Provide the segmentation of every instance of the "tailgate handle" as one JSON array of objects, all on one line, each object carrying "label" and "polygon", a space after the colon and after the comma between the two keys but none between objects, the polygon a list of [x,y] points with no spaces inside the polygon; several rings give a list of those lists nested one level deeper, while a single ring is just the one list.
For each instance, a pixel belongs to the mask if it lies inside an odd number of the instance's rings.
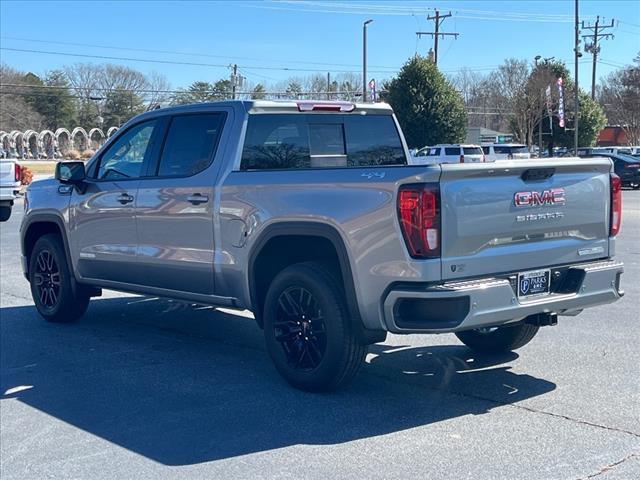
[{"label": "tailgate handle", "polygon": [[534,168],[532,169],[528,169],[523,172],[521,176],[522,180],[526,182],[530,181],[545,180],[551,177],[555,174],[555,168]]}]

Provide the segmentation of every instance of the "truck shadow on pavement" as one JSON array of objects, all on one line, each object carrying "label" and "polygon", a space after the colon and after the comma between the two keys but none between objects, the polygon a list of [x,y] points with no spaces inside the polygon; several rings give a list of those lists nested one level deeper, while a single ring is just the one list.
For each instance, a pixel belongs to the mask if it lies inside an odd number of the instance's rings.
[{"label": "truck shadow on pavement", "polygon": [[[141,297],[94,299],[87,314],[77,325],[46,324],[32,306],[2,308],[0,356],[2,403],[12,398],[96,436],[166,465],[189,465],[302,444],[329,445],[382,435],[467,415],[482,415],[494,408],[547,393],[556,387],[552,382],[512,372],[506,363],[518,357],[514,354],[479,359],[463,346],[400,347],[381,344],[372,346],[364,369],[348,389],[327,395],[308,394],[291,389],[279,378],[263,347],[262,334],[251,319],[213,309]],[[28,421],[7,409],[3,413],[3,440],[9,453],[12,435]],[[38,440],[63,455],[62,441],[54,431],[48,438]],[[87,438],[82,433],[73,438],[74,442]]]}]

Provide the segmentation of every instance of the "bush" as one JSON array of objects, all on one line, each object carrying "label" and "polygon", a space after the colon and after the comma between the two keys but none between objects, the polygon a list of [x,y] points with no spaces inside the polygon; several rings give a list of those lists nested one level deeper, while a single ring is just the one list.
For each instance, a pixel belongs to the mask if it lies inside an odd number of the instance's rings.
[{"label": "bush", "polygon": [[408,61],[402,68],[398,76],[392,79],[386,86],[387,91],[383,98],[392,106],[403,130],[409,148],[418,148],[439,143],[458,143],[464,141],[467,124],[467,113],[463,98],[431,61],[423,57],[415,56]]},{"label": "bush", "polygon": [[84,160],[90,159],[95,153],[95,150],[89,149],[85,149],[81,154],[81,158]]},{"label": "bush", "polygon": [[65,157],[68,159],[73,160],[79,160],[81,157],[81,155],[79,151],[77,150],[70,150],[66,153]]},{"label": "bush", "polygon": [[22,166],[21,169],[21,174],[20,181],[21,185],[28,185],[32,183],[33,179],[33,173],[28,167]]}]

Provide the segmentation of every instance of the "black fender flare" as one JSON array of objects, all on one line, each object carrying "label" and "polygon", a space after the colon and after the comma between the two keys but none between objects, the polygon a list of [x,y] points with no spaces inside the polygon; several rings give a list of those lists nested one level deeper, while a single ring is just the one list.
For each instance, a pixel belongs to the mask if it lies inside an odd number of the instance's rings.
[{"label": "black fender flare", "polygon": [[28,217],[22,227],[21,237],[20,241],[22,254],[25,256],[27,255],[26,242],[27,233],[34,224],[43,223],[54,223],[58,228],[61,235],[66,257],[71,272],[73,275],[73,271],[70,252],[67,235],[63,219],[59,215],[48,213],[34,213]]},{"label": "black fender flare", "polygon": [[[254,278],[254,267],[257,259],[262,250],[270,240],[276,237],[293,235],[300,236],[320,237],[326,239],[333,245],[338,257],[338,261],[341,272],[347,305],[353,326],[360,339],[367,344],[375,343],[386,340],[386,331],[370,330],[365,328],[361,317],[357,300],[353,275],[346,247],[340,234],[333,226],[323,223],[311,221],[291,221],[289,222],[279,222],[266,226],[252,246],[249,254],[248,271],[249,293],[252,307],[257,304],[257,290]],[[259,322],[260,312],[254,312]]]}]

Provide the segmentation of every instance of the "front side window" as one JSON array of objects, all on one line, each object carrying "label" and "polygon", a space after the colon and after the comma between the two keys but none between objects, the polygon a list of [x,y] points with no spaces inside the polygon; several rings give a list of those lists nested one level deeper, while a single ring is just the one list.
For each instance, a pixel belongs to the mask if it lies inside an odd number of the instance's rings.
[{"label": "front side window", "polygon": [[216,145],[223,125],[224,114],[218,113],[177,116],[172,119],[166,138],[159,164],[158,171],[158,176],[190,176],[200,172],[207,168],[211,163]]},{"label": "front side window", "polygon": [[156,123],[155,121],[148,121],[135,126],[130,129],[114,142],[101,157],[96,177],[99,180],[117,180],[140,177],[143,172],[143,168],[145,157],[149,148],[151,139]]},{"label": "front side window", "polygon": [[358,167],[388,165],[406,165],[405,153],[392,116],[385,116],[289,114],[256,114],[249,117],[241,165],[241,170]]},{"label": "front side window", "polygon": [[490,153],[490,148],[491,147],[486,146],[482,147],[482,150],[485,155],[489,155]]}]

